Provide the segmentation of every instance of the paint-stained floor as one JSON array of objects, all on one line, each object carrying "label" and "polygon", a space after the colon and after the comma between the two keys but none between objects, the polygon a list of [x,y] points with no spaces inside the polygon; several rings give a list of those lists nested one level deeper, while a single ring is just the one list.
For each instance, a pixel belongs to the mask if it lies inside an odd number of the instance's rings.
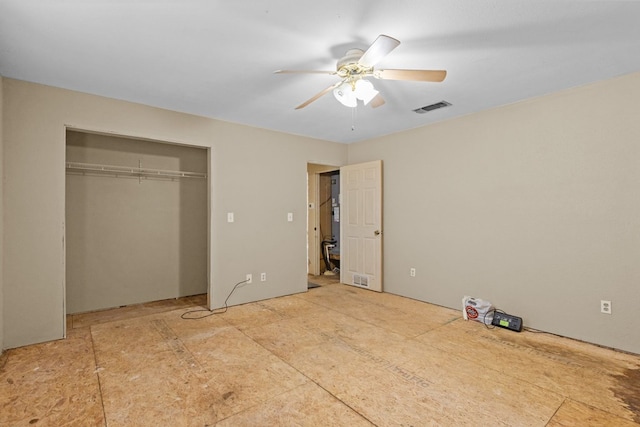
[{"label": "paint-stained floor", "polygon": [[305,293],[232,307],[225,313],[194,320],[183,320],[181,314],[205,306],[205,296],[141,305],[68,317],[68,339],[9,350],[0,357],[0,426],[291,426],[429,426],[501,425],[508,426],[640,426],[640,357],[548,334],[485,328],[483,324],[461,320],[461,312],[388,294],[380,294],[319,279],[321,286]]}]

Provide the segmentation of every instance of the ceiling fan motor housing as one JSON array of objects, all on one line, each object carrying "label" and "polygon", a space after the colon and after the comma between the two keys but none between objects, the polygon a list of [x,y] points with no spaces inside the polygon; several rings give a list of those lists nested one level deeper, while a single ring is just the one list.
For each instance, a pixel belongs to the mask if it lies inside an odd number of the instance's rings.
[{"label": "ceiling fan motor housing", "polygon": [[343,67],[351,65],[356,64],[363,55],[364,51],[360,49],[351,49],[346,52],[345,56],[338,60],[336,70],[340,71]]}]

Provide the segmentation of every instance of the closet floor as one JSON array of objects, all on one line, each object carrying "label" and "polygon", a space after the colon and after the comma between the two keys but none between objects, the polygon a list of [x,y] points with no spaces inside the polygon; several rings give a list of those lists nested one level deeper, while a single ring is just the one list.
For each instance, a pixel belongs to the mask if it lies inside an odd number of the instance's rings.
[{"label": "closet floor", "polygon": [[66,316],[67,326],[67,330],[71,329],[80,328],[116,320],[124,320],[178,309],[198,305],[206,308],[207,300],[207,294],[202,294],[183,298],[169,299],[145,303],[128,305],[123,307],[111,309],[94,311],[76,314],[70,314]]},{"label": "closet floor", "polygon": [[155,306],[117,309],[69,319],[68,339],[9,350],[0,357],[0,425],[15,426],[275,426],[279,425],[338,426],[510,425],[527,426],[640,425],[640,357],[548,334],[490,329],[479,323],[464,321],[458,311],[388,294],[380,294],[339,284],[326,284],[300,294],[231,307],[227,312],[193,320],[183,320],[182,313],[203,307],[203,296],[170,301]]}]

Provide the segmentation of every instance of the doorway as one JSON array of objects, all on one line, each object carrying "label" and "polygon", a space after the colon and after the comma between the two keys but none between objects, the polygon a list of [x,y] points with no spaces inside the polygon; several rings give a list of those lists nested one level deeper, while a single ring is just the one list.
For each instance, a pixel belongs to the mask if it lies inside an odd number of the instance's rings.
[{"label": "doorway", "polygon": [[336,274],[338,282],[379,292],[383,292],[382,257],[382,160],[348,165],[339,168],[325,165],[308,164],[308,274],[315,276]]},{"label": "doorway", "polygon": [[340,168],[335,166],[308,163],[308,224],[307,228],[308,242],[307,246],[308,258],[308,274],[314,276],[334,276],[339,281],[340,255],[341,250],[340,239]]},{"label": "doorway", "polygon": [[321,274],[331,276],[340,274],[340,253],[341,249],[340,240],[340,171],[336,171],[326,172],[319,174],[319,197],[318,201],[319,227],[318,229],[319,233],[321,256]]}]

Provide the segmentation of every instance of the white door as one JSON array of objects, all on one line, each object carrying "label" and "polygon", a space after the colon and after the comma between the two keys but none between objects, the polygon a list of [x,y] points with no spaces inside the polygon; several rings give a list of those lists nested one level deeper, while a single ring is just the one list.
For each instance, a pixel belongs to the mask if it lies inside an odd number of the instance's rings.
[{"label": "white door", "polygon": [[342,283],[381,292],[382,288],[382,162],[379,160],[360,164],[351,165],[340,168],[341,184],[341,240],[342,244],[340,268]]}]

